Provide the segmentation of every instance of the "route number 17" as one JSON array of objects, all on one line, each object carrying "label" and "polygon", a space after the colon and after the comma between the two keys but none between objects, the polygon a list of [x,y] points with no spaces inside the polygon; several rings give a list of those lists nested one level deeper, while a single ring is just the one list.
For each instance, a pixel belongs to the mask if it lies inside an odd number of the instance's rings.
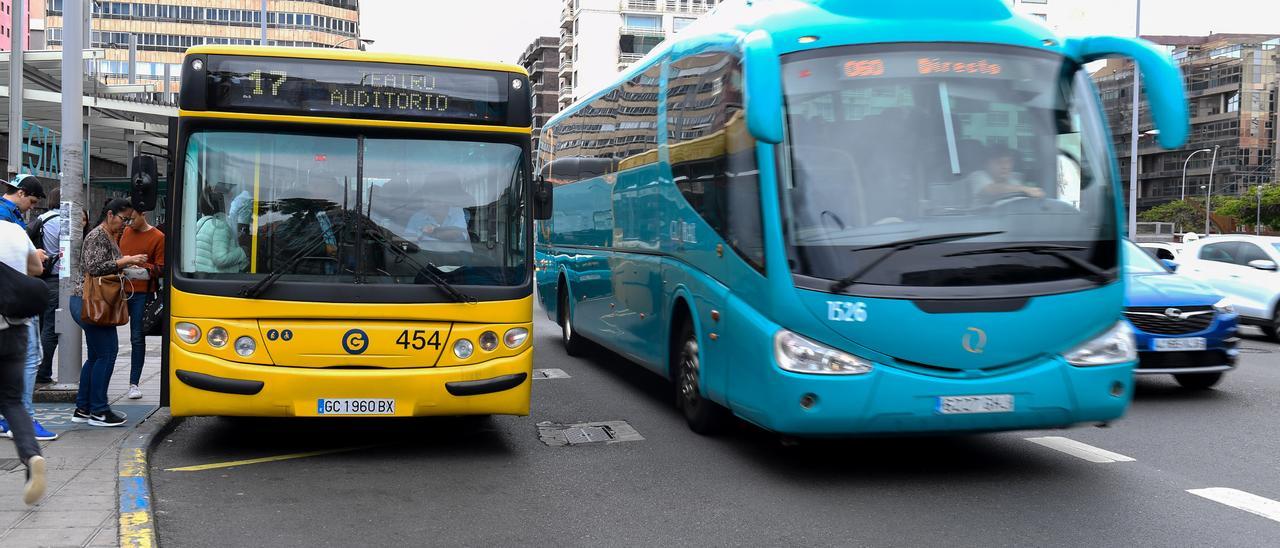
[{"label": "route number 17", "polygon": [[439,331],[433,331],[429,339],[425,337],[425,330],[413,330],[412,333],[408,330],[404,330],[397,339],[395,343],[406,349],[411,348],[418,350],[423,350],[426,346],[430,346],[437,350],[440,348]]}]

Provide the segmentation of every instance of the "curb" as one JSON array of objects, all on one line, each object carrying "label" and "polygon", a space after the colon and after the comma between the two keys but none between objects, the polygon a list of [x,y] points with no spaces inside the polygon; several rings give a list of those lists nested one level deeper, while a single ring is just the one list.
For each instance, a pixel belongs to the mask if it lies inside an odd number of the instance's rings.
[{"label": "curb", "polygon": [[149,548],[158,546],[148,470],[148,456],[158,440],[169,433],[180,421],[171,418],[168,408],[160,407],[144,418],[122,442],[118,458],[118,518],[119,546]]}]

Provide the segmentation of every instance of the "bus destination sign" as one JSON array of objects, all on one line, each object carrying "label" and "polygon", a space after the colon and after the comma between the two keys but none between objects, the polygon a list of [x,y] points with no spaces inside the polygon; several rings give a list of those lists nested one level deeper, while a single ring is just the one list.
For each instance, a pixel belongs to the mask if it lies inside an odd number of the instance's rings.
[{"label": "bus destination sign", "polygon": [[486,124],[505,123],[507,116],[507,74],[503,72],[432,66],[263,57],[211,56],[208,61],[207,80],[210,109],[278,114],[437,122],[480,123]]}]

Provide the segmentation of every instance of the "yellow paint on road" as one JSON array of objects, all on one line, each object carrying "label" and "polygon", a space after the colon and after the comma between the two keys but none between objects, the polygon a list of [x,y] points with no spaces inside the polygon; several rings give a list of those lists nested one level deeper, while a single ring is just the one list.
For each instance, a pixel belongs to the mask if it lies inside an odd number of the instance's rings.
[{"label": "yellow paint on road", "polygon": [[297,453],[241,460],[164,469],[168,472],[193,472],[273,462],[354,451],[375,447],[377,445],[367,445],[362,446],[325,450]]}]

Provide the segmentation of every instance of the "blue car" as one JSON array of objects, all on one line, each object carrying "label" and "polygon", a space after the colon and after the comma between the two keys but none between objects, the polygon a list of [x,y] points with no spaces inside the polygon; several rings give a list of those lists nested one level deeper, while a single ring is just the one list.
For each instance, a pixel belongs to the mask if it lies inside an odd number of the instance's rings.
[{"label": "blue car", "polygon": [[1234,368],[1237,358],[1237,315],[1230,302],[1205,284],[1173,273],[1174,263],[1158,261],[1134,243],[1125,241],[1125,270],[1127,283],[1125,316],[1133,328],[1139,355],[1138,375],[1171,374],[1181,386],[1191,389],[1207,389],[1217,384],[1225,372]]}]

